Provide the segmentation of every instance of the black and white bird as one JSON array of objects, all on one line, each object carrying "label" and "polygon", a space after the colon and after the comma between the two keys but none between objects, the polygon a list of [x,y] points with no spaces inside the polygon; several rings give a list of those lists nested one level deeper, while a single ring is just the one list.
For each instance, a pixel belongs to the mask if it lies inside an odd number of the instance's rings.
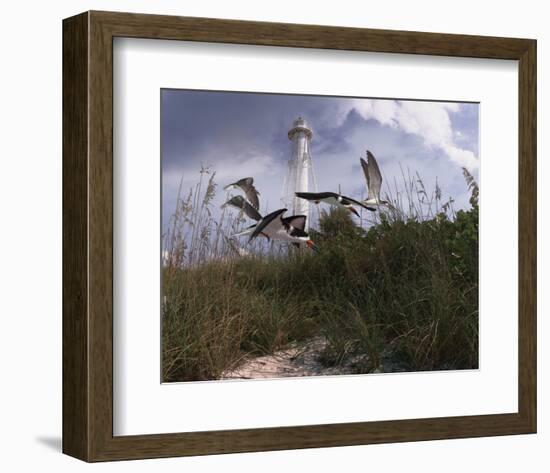
[{"label": "black and white bird", "polygon": [[[282,218],[284,225],[288,225],[293,227],[299,230],[304,231],[306,220],[306,216],[302,215],[296,215]],[[235,237],[239,237],[243,236],[250,235],[254,232],[258,224],[253,224],[242,231],[231,236]],[[271,237],[263,232],[260,232],[261,235],[265,237],[269,240]],[[295,246],[299,246],[299,244],[294,242]]]},{"label": "black and white bird", "polygon": [[[382,176],[377,162],[373,154],[367,149],[367,162],[362,158],[360,158],[361,165],[366,179],[368,192],[367,199],[363,201],[363,204],[369,207],[377,207],[381,205],[385,205],[390,206],[389,202],[380,199],[380,191],[382,183]],[[372,208],[372,210],[376,210],[376,208]]]},{"label": "black and white bird", "polygon": [[[241,195],[234,196],[222,205],[222,208],[228,206],[232,206],[241,210],[251,219],[257,221],[261,220],[262,216],[259,212],[259,193],[253,184],[253,177],[247,177],[225,186],[224,190],[240,189],[244,192],[246,199]],[[248,235],[252,232],[256,225],[255,223],[241,232],[240,232],[231,236],[236,237]]]},{"label": "black and white bird", "polygon": [[287,218],[283,218],[283,214],[288,210],[284,208],[275,211],[265,216],[259,221],[250,235],[249,239],[249,243],[258,236],[262,235],[270,239],[286,242],[299,246],[303,244],[314,251],[319,252],[318,248],[310,238],[308,234],[304,229],[306,218],[305,216],[292,216]]},{"label": "black and white bird", "polygon": [[309,192],[297,192],[294,194],[298,197],[318,204],[322,202],[334,206],[346,209],[359,217],[359,213],[354,206],[359,206],[371,211],[377,210],[368,206],[363,203],[351,198],[338,193],[330,192],[311,193]]},{"label": "black and white bird", "polygon": [[[241,196],[239,195],[233,197],[223,204],[222,207],[231,206],[239,209],[243,211],[243,213],[253,220],[257,222],[262,219],[262,215],[248,202]],[[256,226],[256,222],[254,224],[246,228],[242,231],[230,236],[234,237],[238,237],[248,235],[250,235]]]},{"label": "black and white bird", "polygon": [[[250,203],[245,200],[242,196],[238,195],[233,197],[222,205],[222,208],[228,206],[232,206],[241,210],[250,218],[256,222],[262,220],[262,216]],[[295,215],[284,218],[283,220],[287,225],[291,225],[295,228],[302,230],[304,230],[306,221],[306,215]],[[238,237],[252,234],[258,223],[256,223],[231,236]]]},{"label": "black and white bird", "polygon": [[234,196],[222,205],[222,208],[228,206],[232,206],[236,208],[240,209],[250,218],[258,222],[262,217],[258,210],[251,205],[247,200],[238,194],[237,196]]},{"label": "black and white bird", "polygon": [[227,185],[224,188],[224,190],[238,189],[239,187],[245,194],[247,199],[252,206],[257,210],[259,210],[259,199],[258,197],[259,193],[253,184],[253,177],[246,177],[235,182]]}]

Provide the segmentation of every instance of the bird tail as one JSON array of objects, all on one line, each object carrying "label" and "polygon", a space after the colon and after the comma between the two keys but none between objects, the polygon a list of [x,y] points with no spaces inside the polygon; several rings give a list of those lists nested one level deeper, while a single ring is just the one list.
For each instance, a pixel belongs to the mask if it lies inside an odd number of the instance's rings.
[{"label": "bird tail", "polygon": [[239,237],[249,235],[253,232],[256,225],[252,225],[254,226],[251,226],[242,231],[232,235],[230,236],[234,237]]}]

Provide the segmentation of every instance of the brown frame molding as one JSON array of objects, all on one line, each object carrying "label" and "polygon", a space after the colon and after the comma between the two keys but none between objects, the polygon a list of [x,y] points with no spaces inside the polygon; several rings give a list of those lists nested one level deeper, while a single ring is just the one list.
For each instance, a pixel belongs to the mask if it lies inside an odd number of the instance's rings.
[{"label": "brown frame molding", "polygon": [[[63,452],[86,461],[99,461],[337,446],[532,433],[536,432],[536,40],[256,22],[91,11],[63,20]],[[519,61],[519,325],[519,413],[504,414],[254,429],[113,437],[113,268],[112,255],[113,217],[112,202],[113,180],[112,166],[113,142],[112,104],[113,92],[113,37],[131,37],[413,54],[505,59]]]}]

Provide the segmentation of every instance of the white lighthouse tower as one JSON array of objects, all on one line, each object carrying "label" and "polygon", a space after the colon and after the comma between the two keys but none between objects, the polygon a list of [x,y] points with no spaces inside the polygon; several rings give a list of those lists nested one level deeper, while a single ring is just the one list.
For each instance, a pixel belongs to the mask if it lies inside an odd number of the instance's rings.
[{"label": "white lighthouse tower", "polygon": [[293,123],[291,128],[288,132],[288,137],[291,142],[291,149],[290,158],[288,162],[288,169],[283,190],[282,204],[289,210],[289,214],[298,215],[306,215],[308,218],[306,222],[306,230],[310,221],[310,207],[308,201],[296,197],[294,192],[317,192],[317,188],[313,170],[310,149],[310,144],[313,134],[305,119],[298,117]]}]

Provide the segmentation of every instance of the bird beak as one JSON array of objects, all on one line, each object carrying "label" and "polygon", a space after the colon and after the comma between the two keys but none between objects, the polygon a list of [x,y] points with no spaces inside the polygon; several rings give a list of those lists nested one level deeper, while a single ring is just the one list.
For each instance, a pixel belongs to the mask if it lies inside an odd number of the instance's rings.
[{"label": "bird beak", "polygon": [[360,216],[356,209],[353,207],[349,207],[350,212],[354,213],[356,216],[360,218]]},{"label": "bird beak", "polygon": [[318,247],[316,246],[312,240],[307,240],[306,243],[308,247],[308,248],[312,249],[315,253],[319,253],[320,251]]}]

